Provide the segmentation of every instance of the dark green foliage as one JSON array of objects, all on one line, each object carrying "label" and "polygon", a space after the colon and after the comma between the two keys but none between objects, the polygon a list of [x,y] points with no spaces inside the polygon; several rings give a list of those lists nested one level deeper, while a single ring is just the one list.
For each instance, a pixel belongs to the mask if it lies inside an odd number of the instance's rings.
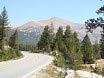
[{"label": "dark green foliage", "polygon": [[[101,54],[101,58],[104,58],[104,20],[102,16],[96,19],[90,19],[85,22],[85,24],[87,31],[92,33],[94,29],[98,28],[99,27],[103,28],[102,29],[100,42]],[[103,5],[100,9],[99,7],[99,11],[98,9],[96,13],[99,14],[104,14],[104,7]]]},{"label": "dark green foliage", "polygon": [[14,49],[15,52],[17,56],[21,56],[22,55],[20,51],[19,50],[18,35],[18,31],[16,30],[14,33],[14,35],[13,33],[9,39],[9,46]]},{"label": "dark green foliage", "polygon": [[[75,69],[79,68],[81,63],[82,63],[82,55],[80,47],[81,49],[80,45],[78,37],[77,39],[77,34],[76,33],[72,33],[70,29],[70,28],[69,24],[66,28],[65,34],[63,34],[63,31],[61,27],[60,26],[56,34],[56,38],[54,42],[56,43],[54,43],[55,45],[55,51],[59,51],[58,52],[56,55],[55,64],[58,66],[62,66],[67,67],[65,66]],[[61,64],[60,61],[60,60],[62,60]],[[57,55],[58,53],[58,57]]]},{"label": "dark green foliage", "polygon": [[38,46],[40,50],[46,49],[44,50],[47,51],[48,50],[50,45],[49,38],[49,27],[47,25],[44,29],[43,33],[42,33],[39,43],[38,41]]},{"label": "dark green foliage", "polygon": [[2,49],[2,30],[3,32],[2,25],[2,19],[0,15],[0,49]]},{"label": "dark green foliage", "polygon": [[96,42],[93,46],[94,55],[96,59],[100,59],[101,58],[100,49],[100,45],[97,43]]},{"label": "dark green foliage", "polygon": [[93,48],[89,38],[87,34],[86,35],[83,40],[82,43],[82,47],[83,57],[83,61],[85,65],[86,63],[89,64],[94,63],[95,59],[93,52]]},{"label": "dark green foliage", "polygon": [[41,50],[45,49],[44,50],[49,53],[52,49],[51,46],[52,48],[53,38],[53,29],[48,27],[49,26],[45,26],[44,30],[38,43],[39,44],[37,44],[39,49]]},{"label": "dark green foliage", "polygon": [[4,45],[4,43],[6,39],[6,27],[8,24],[8,19],[7,12],[4,6],[3,9],[3,10],[0,15],[0,49],[3,50],[4,48],[5,43]]},{"label": "dark green foliage", "polygon": [[101,35],[100,45],[101,51],[101,58],[103,58],[104,60],[104,28],[103,26],[103,31]]},{"label": "dark green foliage", "polygon": [[67,25],[66,30],[64,36],[64,42],[68,50],[72,49],[71,48],[71,45],[70,47],[72,40],[72,33],[69,25],[68,27]]},{"label": "dark green foliage", "polygon": [[73,68],[75,69],[79,68],[82,63],[82,55],[81,48],[79,40],[77,36],[77,33],[75,32],[74,31],[73,36],[74,40],[73,38],[73,43],[74,47],[73,45],[75,53],[74,51],[73,55],[74,54],[73,58],[74,56],[74,64]]},{"label": "dark green foliage", "polygon": [[63,43],[64,47],[63,45],[64,50],[62,52],[66,62],[66,66],[70,66],[68,67],[75,69],[80,66],[80,65],[82,62],[82,56],[81,49],[80,45],[79,40],[77,37],[77,33],[72,33],[69,25],[67,27],[66,25],[66,30],[64,35],[63,38],[64,45]]},{"label": "dark green foliage", "polygon": [[60,52],[55,58],[54,63],[56,66],[61,67],[65,67],[65,58],[64,58],[62,53]]},{"label": "dark green foliage", "polygon": [[67,49],[65,56],[66,54],[65,58],[66,56],[66,62],[69,66],[69,64],[72,66],[71,64],[73,64],[73,59],[74,61],[73,56],[74,51],[73,40],[73,35],[71,31],[70,26],[67,26],[66,29],[64,36],[64,39],[63,39],[66,47]]},{"label": "dark green foliage", "polygon": [[2,50],[4,51],[0,52],[0,61],[5,61],[16,58],[17,56],[16,52],[14,51],[16,50],[14,50],[11,48],[7,50]]},{"label": "dark green foliage", "polygon": [[6,27],[8,24],[8,19],[7,12],[5,8],[6,7],[3,7],[3,11],[1,12],[0,19],[0,49],[3,50],[4,42],[6,38]]},{"label": "dark green foliage", "polygon": [[3,10],[1,14],[1,20],[2,32],[2,38],[3,40],[6,36],[6,26],[8,26],[8,19],[7,12],[4,6],[3,9]]},{"label": "dark green foliage", "polygon": [[17,33],[16,31],[15,34],[11,41],[13,44],[16,44],[14,45],[10,45],[9,47],[7,37],[8,26],[7,28],[8,24],[8,19],[7,12],[5,8],[6,7],[4,7],[2,12],[0,16],[0,61],[7,61],[7,60],[16,58],[22,56],[22,55],[18,50],[18,36],[16,35]]},{"label": "dark green foliage", "polygon": [[22,51],[30,51],[34,53],[41,52],[37,49],[39,48],[35,45],[31,45],[23,44],[19,44],[19,50]]},{"label": "dark green foliage", "polygon": [[9,46],[13,48],[14,49],[19,50],[19,46],[18,39],[18,34],[17,30],[13,33],[15,34],[12,34],[9,40]]},{"label": "dark green foliage", "polygon": [[56,42],[55,40],[56,43],[54,43],[58,45],[55,45],[59,48],[57,50],[61,52],[62,47],[64,43],[63,42],[63,31],[62,27],[59,27],[59,28],[56,34],[56,40],[55,38]]},{"label": "dark green foliage", "polygon": [[4,44],[6,37],[6,27],[8,24],[8,19],[7,12],[5,8],[6,7],[3,7],[3,11],[1,12],[0,19],[0,49],[3,50],[4,49],[3,46],[4,48]]},{"label": "dark green foliage", "polygon": [[52,52],[54,48],[54,40],[55,38],[54,27],[53,23],[51,23],[49,29],[50,41],[50,48]]}]

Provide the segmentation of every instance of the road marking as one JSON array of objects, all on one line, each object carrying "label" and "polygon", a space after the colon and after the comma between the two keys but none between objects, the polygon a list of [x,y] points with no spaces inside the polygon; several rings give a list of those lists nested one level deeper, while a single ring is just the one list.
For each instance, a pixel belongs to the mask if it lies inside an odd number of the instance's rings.
[{"label": "road marking", "polygon": [[[31,78],[29,76],[36,72],[37,71],[41,70],[42,68],[48,65],[52,62],[53,58],[51,56],[50,62],[49,60],[46,64],[42,65],[29,73],[21,78],[29,78],[27,77]],[[49,57],[50,57],[50,56],[49,55]]]},{"label": "road marking", "polygon": [[31,61],[33,60],[37,61],[39,59],[39,55],[35,55],[35,54],[32,56],[33,57],[25,60],[23,59],[22,61],[18,61],[16,64],[14,61],[14,65],[11,61],[11,63],[7,65],[8,64],[2,65],[1,63],[0,67],[0,71],[3,70],[14,68],[20,66],[26,65],[27,64]]}]

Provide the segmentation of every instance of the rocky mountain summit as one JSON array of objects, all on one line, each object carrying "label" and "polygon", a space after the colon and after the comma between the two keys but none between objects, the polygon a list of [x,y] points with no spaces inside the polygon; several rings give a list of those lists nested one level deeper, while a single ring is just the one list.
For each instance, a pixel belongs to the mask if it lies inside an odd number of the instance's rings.
[{"label": "rocky mountain summit", "polygon": [[[55,17],[54,17],[47,20],[43,20],[35,22],[37,21],[30,21],[20,26],[13,28],[12,27],[12,31],[16,29],[18,30],[19,34],[19,42],[22,44],[36,44],[38,41],[43,30],[46,25],[51,26],[49,25],[53,24],[55,33],[59,27],[60,26],[64,27],[63,28],[64,31],[67,25],[70,25],[71,29],[73,32],[77,32],[78,34],[79,39],[82,40],[86,33],[85,25],[84,24],[76,23],[65,20],[61,18]],[[100,32],[101,28],[99,28],[93,31],[95,32],[92,33],[88,33],[93,44],[95,41],[99,41],[100,37]]]}]

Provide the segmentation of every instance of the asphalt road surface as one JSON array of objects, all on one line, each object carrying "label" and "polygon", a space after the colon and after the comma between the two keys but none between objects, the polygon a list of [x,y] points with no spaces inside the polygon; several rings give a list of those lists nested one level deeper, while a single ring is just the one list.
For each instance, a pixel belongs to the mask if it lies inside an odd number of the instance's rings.
[{"label": "asphalt road surface", "polygon": [[49,64],[50,63],[51,63],[53,58],[50,56],[42,54],[38,54],[26,52],[21,52],[24,54],[24,58],[21,59],[8,61],[4,62],[0,62],[0,78],[26,78],[34,72],[36,72],[44,66]]}]

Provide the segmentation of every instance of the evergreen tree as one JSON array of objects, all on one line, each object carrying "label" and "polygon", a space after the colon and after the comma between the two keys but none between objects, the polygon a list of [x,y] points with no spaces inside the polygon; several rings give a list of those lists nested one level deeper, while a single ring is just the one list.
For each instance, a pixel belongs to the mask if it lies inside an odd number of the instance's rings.
[{"label": "evergreen tree", "polygon": [[[18,39],[17,32],[14,33],[16,34],[13,34],[12,38],[11,36],[11,41],[10,42],[12,43],[8,43],[11,45],[9,46],[8,44],[7,37],[6,33],[7,34],[8,29],[7,25],[8,27],[8,19],[7,12],[5,8],[6,7],[4,7],[2,12],[0,16],[0,61],[4,61],[15,58],[18,56],[18,57],[22,55],[18,50]],[[10,46],[11,46],[11,47],[10,48]]]},{"label": "evergreen tree", "polygon": [[2,20],[1,18],[2,31],[2,39],[5,39],[6,35],[6,31],[4,30],[6,30],[6,26],[8,26],[8,19],[7,12],[4,6],[3,8],[3,12],[2,10],[1,16]]},{"label": "evergreen tree", "polygon": [[47,52],[50,52],[51,48],[51,37],[50,30],[48,26],[45,26],[44,30],[38,43],[38,47],[40,50],[44,50],[43,49]]},{"label": "evergreen tree", "polygon": [[77,36],[77,33],[75,31],[73,34],[74,39],[72,40],[74,40],[73,45],[74,43],[74,50],[75,52],[73,58],[74,56],[74,67],[72,68],[77,69],[79,66],[80,68],[80,66],[82,62],[82,55],[81,48],[79,40]]},{"label": "evergreen tree", "polygon": [[[9,40],[9,45],[12,49],[13,47],[14,53],[15,51],[14,55],[16,57],[15,55],[20,56],[22,55],[20,51],[19,52],[19,48],[18,35],[18,31],[17,30],[13,33],[15,34],[12,34]],[[13,53],[12,52],[12,54],[13,54]]]},{"label": "evergreen tree", "polygon": [[49,30],[50,40],[50,45],[52,51],[54,48],[54,41],[55,37],[54,28],[53,22],[52,24],[51,22]]},{"label": "evergreen tree", "polygon": [[64,45],[63,40],[63,31],[62,27],[59,27],[59,28],[56,34],[56,43],[58,47],[58,51],[62,52],[61,51],[63,43]]},{"label": "evergreen tree", "polygon": [[67,52],[65,54],[65,59],[68,64],[70,63],[71,64],[72,57],[71,56],[72,52],[71,54],[72,46],[71,47],[72,43],[72,33],[69,25],[66,26],[66,31],[64,33],[64,39],[63,39],[67,49]]},{"label": "evergreen tree", "polygon": [[67,48],[70,49],[71,49],[71,45],[70,47],[71,43],[71,40],[72,36],[71,38],[72,34],[69,24],[68,26],[67,24],[66,29],[66,30],[64,34],[64,43],[65,43]]},{"label": "evergreen tree", "polygon": [[65,67],[65,59],[62,53],[60,51],[56,57],[55,56],[54,64],[59,67]]},{"label": "evergreen tree", "polygon": [[2,19],[0,15],[0,49],[2,49],[2,30],[3,32],[2,27]]},{"label": "evergreen tree", "polygon": [[[103,28],[102,29],[100,43],[101,53],[101,57],[104,58],[104,20],[102,16],[96,19],[90,19],[85,22],[86,29],[89,30],[87,31],[92,33],[94,29],[98,28],[99,27]],[[98,14],[103,14],[104,16],[104,4],[103,6],[99,8],[96,12]]]},{"label": "evergreen tree", "polygon": [[101,35],[100,44],[101,52],[101,56],[104,60],[104,27],[103,25],[103,30]]},{"label": "evergreen tree", "polygon": [[80,63],[82,59],[82,57],[81,46],[76,32],[75,31],[73,35],[74,37],[74,41],[75,51],[77,55],[77,57]]},{"label": "evergreen tree", "polygon": [[3,50],[5,38],[6,38],[6,27],[8,24],[8,19],[7,12],[5,8],[6,7],[3,7],[3,11],[1,12],[0,19],[0,49]]},{"label": "evergreen tree", "polygon": [[100,45],[96,42],[93,46],[94,55],[96,59],[100,59],[101,58],[100,49]]},{"label": "evergreen tree", "polygon": [[19,46],[18,37],[18,31],[17,30],[13,33],[15,34],[12,34],[9,40],[9,43],[10,47],[11,47],[16,50],[19,50]]},{"label": "evergreen tree", "polygon": [[83,56],[83,60],[84,64],[88,63],[89,64],[94,63],[95,60],[93,52],[93,48],[88,35],[86,33],[86,35],[83,40],[82,43],[82,48]]}]

